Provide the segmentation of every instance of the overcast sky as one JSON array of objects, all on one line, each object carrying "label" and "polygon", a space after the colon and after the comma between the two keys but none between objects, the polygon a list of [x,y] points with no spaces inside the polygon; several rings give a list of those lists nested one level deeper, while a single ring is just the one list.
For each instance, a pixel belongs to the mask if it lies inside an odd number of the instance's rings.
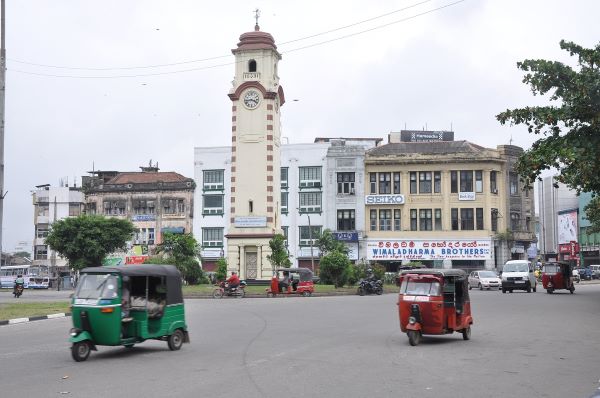
[{"label": "overcast sky", "polygon": [[557,44],[564,38],[590,48],[600,42],[600,0],[466,0],[452,5],[456,0],[288,1],[106,0],[6,0],[6,34],[7,66],[5,132],[5,186],[3,248],[11,252],[18,241],[34,239],[32,191],[39,184],[58,185],[61,179],[80,184],[80,177],[91,170],[139,171],[139,167],[158,160],[161,171],[175,171],[192,178],[194,146],[229,146],[231,139],[229,90],[234,73],[232,49],[236,47],[240,35],[254,28],[253,9],[261,9],[260,29],[273,35],[283,58],[278,68],[287,103],[282,107],[282,134],[292,143],[312,142],[315,137],[386,137],[389,132],[404,129],[454,130],[456,140],[463,139],[488,147],[511,143],[527,148],[536,139],[521,128],[501,126],[494,116],[505,109],[542,103],[543,99],[532,96],[515,64],[530,57],[574,62]]}]

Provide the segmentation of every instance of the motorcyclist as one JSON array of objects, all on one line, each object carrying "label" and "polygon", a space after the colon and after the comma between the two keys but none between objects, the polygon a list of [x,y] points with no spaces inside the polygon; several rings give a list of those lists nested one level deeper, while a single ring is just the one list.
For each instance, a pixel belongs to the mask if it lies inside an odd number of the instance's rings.
[{"label": "motorcyclist", "polygon": [[20,284],[21,287],[24,287],[24,279],[22,275],[20,273],[15,280],[15,281],[13,289],[13,293],[16,293],[17,288]]},{"label": "motorcyclist", "polygon": [[231,291],[232,289],[237,288],[240,284],[240,280],[237,274],[237,272],[233,271],[231,276],[226,280],[226,284],[225,288],[227,291]]}]

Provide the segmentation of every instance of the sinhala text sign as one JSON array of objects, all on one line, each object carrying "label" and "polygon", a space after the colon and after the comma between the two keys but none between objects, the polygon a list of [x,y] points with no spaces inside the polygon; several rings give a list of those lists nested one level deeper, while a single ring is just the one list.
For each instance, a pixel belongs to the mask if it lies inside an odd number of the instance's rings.
[{"label": "sinhala text sign", "polygon": [[484,260],[491,259],[492,253],[490,240],[466,240],[462,239],[450,240],[405,240],[367,240],[367,260],[442,260],[446,259],[465,260]]}]

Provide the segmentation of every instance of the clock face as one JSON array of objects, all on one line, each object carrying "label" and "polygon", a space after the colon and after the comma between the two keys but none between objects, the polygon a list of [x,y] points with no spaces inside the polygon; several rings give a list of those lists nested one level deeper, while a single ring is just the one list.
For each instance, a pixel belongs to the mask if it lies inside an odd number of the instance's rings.
[{"label": "clock face", "polygon": [[243,100],[245,106],[250,109],[253,109],[257,107],[260,101],[260,96],[258,92],[254,90],[250,90],[245,93]]}]

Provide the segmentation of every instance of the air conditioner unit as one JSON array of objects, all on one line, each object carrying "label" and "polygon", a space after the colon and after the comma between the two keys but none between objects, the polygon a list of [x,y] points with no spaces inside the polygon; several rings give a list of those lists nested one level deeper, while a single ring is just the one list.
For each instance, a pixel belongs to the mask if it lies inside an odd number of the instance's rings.
[{"label": "air conditioner unit", "polygon": [[497,194],[498,192],[498,190],[497,189],[493,189],[490,191],[494,194]]}]

